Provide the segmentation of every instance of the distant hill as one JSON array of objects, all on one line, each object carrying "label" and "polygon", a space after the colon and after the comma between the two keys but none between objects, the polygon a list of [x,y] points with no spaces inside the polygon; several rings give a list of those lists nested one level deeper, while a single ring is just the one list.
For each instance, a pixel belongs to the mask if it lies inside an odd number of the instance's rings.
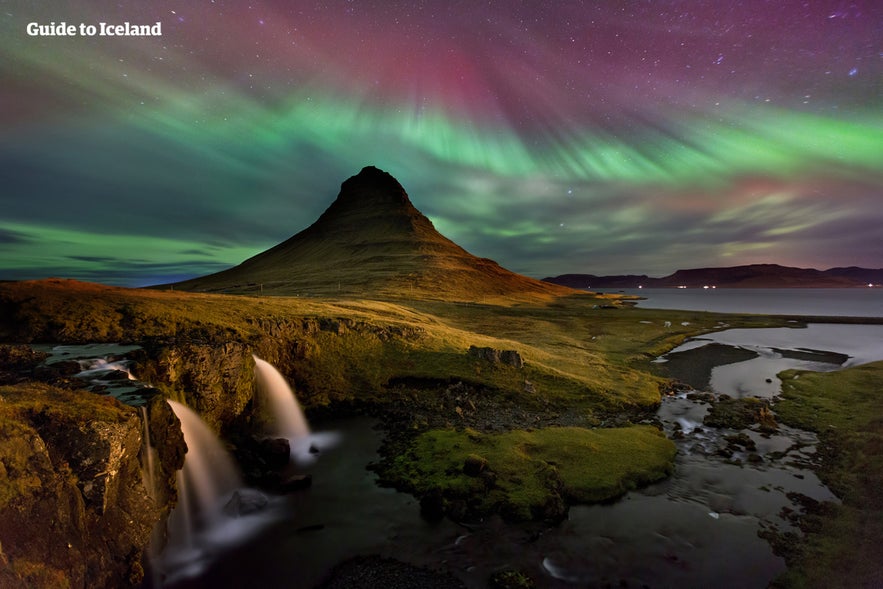
[{"label": "distant hill", "polygon": [[676,288],[682,286],[690,288],[700,288],[707,285],[722,288],[828,288],[865,287],[869,284],[883,285],[883,269],[868,269],[853,267],[824,270],[797,268],[771,264],[756,264],[730,267],[679,270],[668,276],[657,278],[640,275],[599,276],[590,274],[568,274],[545,278],[546,282],[583,289],[618,288]]},{"label": "distant hill", "polygon": [[532,300],[575,294],[571,289],[519,275],[503,268],[492,260],[474,256],[439,233],[428,218],[413,206],[404,189],[393,176],[374,167],[366,167],[344,182],[336,199],[315,223],[287,240],[225,271],[171,285],[174,289],[205,292],[337,296],[344,295],[390,298],[426,298],[469,301],[489,301],[493,299]]}]

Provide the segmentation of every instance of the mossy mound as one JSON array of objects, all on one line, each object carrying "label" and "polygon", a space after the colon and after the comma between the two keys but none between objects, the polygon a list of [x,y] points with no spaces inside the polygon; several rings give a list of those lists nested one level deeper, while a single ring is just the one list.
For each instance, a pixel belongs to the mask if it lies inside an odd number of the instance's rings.
[{"label": "mossy mound", "polygon": [[660,432],[651,426],[632,426],[623,428],[589,429],[574,427],[552,427],[530,431],[518,430],[496,434],[483,434],[473,430],[430,430],[417,436],[408,450],[392,459],[381,468],[383,482],[423,497],[421,504],[425,513],[445,514],[455,519],[476,519],[492,513],[499,513],[508,520],[559,520],[565,516],[568,503],[600,502],[620,496],[629,490],[666,477],[672,472],[676,447]]}]

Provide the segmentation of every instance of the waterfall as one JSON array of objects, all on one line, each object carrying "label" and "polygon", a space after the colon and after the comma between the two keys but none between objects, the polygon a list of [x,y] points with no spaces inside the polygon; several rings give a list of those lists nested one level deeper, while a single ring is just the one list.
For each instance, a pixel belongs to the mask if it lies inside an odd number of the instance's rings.
[{"label": "waterfall", "polygon": [[148,496],[155,500],[156,488],[156,475],[155,468],[154,449],[151,442],[149,426],[149,419],[146,405],[142,405],[139,409],[141,414],[143,426],[142,453],[145,458],[143,465],[142,463],[144,483]]},{"label": "waterfall", "polygon": [[255,371],[259,390],[267,400],[273,419],[271,435],[287,438],[292,441],[305,438],[310,435],[309,426],[292,390],[283,376],[269,363],[253,355],[255,363]]},{"label": "waterfall", "polygon": [[189,502],[193,512],[192,517],[210,521],[220,510],[222,499],[242,484],[232,460],[218,438],[196,413],[184,405],[171,400],[167,400],[180,421],[187,449],[183,470],[183,476],[188,494],[192,495]]}]

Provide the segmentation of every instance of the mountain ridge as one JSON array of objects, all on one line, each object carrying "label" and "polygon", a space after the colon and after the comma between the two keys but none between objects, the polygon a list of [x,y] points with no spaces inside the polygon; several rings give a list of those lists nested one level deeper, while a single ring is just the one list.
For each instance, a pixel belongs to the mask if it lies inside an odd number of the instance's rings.
[{"label": "mountain ridge", "polygon": [[681,287],[694,288],[708,286],[723,288],[843,288],[866,287],[870,284],[883,286],[883,269],[869,269],[853,266],[832,268],[825,270],[792,267],[775,264],[751,264],[737,266],[681,269],[667,276],[657,278],[646,275],[621,275],[601,276],[590,274],[566,274],[542,279],[550,283],[585,289],[594,288],[674,288]]}]

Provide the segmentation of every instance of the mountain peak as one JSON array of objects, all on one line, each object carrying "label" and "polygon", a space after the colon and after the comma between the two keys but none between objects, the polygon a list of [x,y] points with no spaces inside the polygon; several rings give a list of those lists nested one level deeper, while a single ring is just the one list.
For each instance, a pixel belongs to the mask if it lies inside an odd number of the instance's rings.
[{"label": "mountain peak", "polygon": [[410,201],[406,192],[399,182],[390,174],[373,166],[365,166],[359,173],[343,182],[337,200],[345,203],[370,201],[370,203],[377,205],[383,204],[392,205],[411,205]]},{"label": "mountain peak", "polygon": [[175,288],[208,292],[294,294],[396,298],[430,298],[450,300],[543,300],[573,293],[570,289],[542,282],[510,272],[490,260],[474,256],[439,233],[428,218],[413,206],[401,184],[390,174],[373,166],[366,166],[356,175],[343,182],[338,196],[316,222],[287,240],[225,271],[177,284]]}]

